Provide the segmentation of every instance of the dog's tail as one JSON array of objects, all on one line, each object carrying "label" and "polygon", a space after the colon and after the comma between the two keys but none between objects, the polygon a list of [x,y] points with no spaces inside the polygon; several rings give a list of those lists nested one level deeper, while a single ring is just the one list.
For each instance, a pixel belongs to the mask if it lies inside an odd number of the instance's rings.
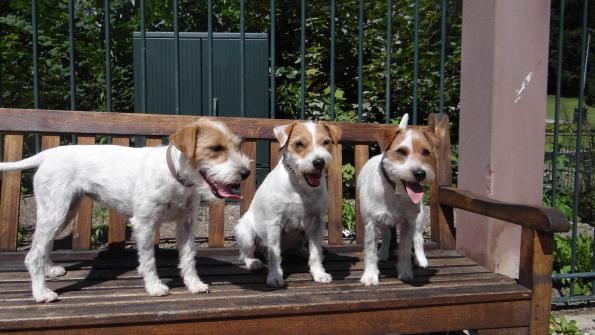
[{"label": "dog's tail", "polygon": [[34,168],[40,166],[46,158],[46,153],[47,152],[43,151],[38,154],[28,158],[19,161],[13,162],[6,162],[0,163],[0,171],[20,170]]}]

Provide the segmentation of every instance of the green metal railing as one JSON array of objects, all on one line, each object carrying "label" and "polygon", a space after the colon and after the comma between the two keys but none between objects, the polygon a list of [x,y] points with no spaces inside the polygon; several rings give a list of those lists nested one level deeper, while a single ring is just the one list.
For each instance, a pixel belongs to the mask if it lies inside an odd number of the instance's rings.
[{"label": "green metal railing", "polygon": [[[585,108],[585,90],[587,75],[587,67],[589,44],[588,26],[589,0],[583,0],[582,7],[580,70],[579,76],[580,80],[578,96],[578,115],[576,119],[575,150],[573,158],[574,162],[574,170],[572,192],[573,206],[571,238],[572,240],[570,273],[558,274],[553,275],[554,282],[559,282],[565,279],[569,279],[568,295],[554,298],[554,303],[564,303],[595,300],[595,252],[592,261],[592,270],[588,272],[577,272],[577,230],[579,222],[580,184],[580,178],[581,174],[591,175],[592,171],[581,171],[581,163],[584,115]],[[565,0],[559,0],[559,18],[557,49],[556,93],[553,137],[553,151],[551,176],[551,204],[556,204],[559,194],[559,182],[557,158],[560,153],[560,121],[564,48],[565,9],[566,5]],[[575,295],[575,281],[582,279],[592,279],[591,294]],[[593,236],[595,239],[595,223],[592,223]]]}]

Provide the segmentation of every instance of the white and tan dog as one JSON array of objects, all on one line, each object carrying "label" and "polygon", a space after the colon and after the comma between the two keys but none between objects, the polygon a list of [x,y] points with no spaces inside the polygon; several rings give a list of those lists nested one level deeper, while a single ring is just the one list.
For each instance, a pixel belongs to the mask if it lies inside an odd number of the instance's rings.
[{"label": "white and tan dog", "polygon": [[[423,225],[424,221],[423,198],[423,184],[431,182],[435,177],[435,150],[437,143],[435,136],[430,132],[407,128],[408,114],[405,114],[398,127],[380,132],[378,139],[379,145],[383,153],[372,158],[364,165],[358,177],[359,199],[362,219],[365,225],[365,240],[364,244],[365,260],[365,270],[360,281],[366,285],[378,285],[379,281],[378,259],[386,260],[389,256],[389,248],[391,236],[390,227],[398,225],[400,232],[397,267],[399,279],[407,281],[414,279],[411,261],[411,245],[413,241],[416,263],[424,269],[428,264],[423,248]],[[377,252],[376,229],[381,230],[382,244]]]},{"label": "white and tan dog", "polygon": [[275,128],[274,132],[279,142],[282,158],[275,168],[269,173],[256,193],[248,211],[241,218],[235,228],[235,232],[240,249],[240,258],[250,270],[262,268],[262,262],[254,257],[255,248],[259,247],[266,250],[268,265],[267,285],[274,287],[284,286],[283,272],[281,266],[281,251],[301,246],[298,242],[303,231],[308,242],[310,271],[315,282],[326,283],[333,281],[331,275],[326,272],[322,264],[323,259],[322,244],[325,225],[324,220],[329,205],[326,177],[328,167],[331,161],[331,146],[338,142],[341,130],[335,126],[312,122],[302,123],[295,123]]},{"label": "white and tan dog", "polygon": [[39,167],[33,181],[37,206],[37,224],[30,250],[25,261],[31,277],[33,298],[38,302],[51,302],[58,298],[57,294],[47,287],[44,276],[52,277],[64,275],[65,269],[52,263],[48,256],[54,239],[74,216],[82,196],[87,195],[128,217],[133,227],[138,250],[139,262],[138,272],[143,276],[146,291],[153,296],[167,295],[169,288],[160,281],[156,269],[153,241],[156,229],[160,223],[173,222],[177,224],[177,247],[179,252],[181,276],[190,293],[207,292],[208,286],[201,281],[195,270],[194,231],[196,209],[200,200],[212,200],[225,197],[239,197],[232,193],[231,187],[249,175],[248,159],[239,152],[240,141],[223,123],[200,119],[194,123],[181,129],[170,137],[171,146],[165,147],[131,148],[111,145],[65,146],[49,149],[22,161],[9,163],[0,163],[0,171]]}]

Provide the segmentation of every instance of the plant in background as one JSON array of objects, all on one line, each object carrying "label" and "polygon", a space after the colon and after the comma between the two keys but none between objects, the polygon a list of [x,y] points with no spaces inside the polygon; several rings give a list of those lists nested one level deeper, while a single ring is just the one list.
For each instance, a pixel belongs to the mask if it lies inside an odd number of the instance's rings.
[{"label": "plant in background", "polygon": [[564,315],[560,316],[560,319],[556,319],[555,315],[550,315],[550,320],[549,335],[575,335],[581,334],[576,324],[576,320],[567,320]]},{"label": "plant in background", "polygon": [[[555,274],[559,274],[570,273],[571,269],[572,249],[572,236],[554,235],[554,256],[553,269]],[[594,240],[591,236],[584,234],[577,235],[576,254],[576,272],[589,272],[593,271],[592,262],[593,256]],[[569,279],[564,279],[553,284],[563,295],[568,295],[571,282],[574,282],[574,293],[577,295],[589,294],[592,289],[592,283],[590,279],[576,279],[572,281]]]},{"label": "plant in background", "polygon": [[354,203],[351,201],[343,198],[342,203],[342,217],[343,227],[348,230],[352,233],[355,233],[356,229],[356,216]]}]

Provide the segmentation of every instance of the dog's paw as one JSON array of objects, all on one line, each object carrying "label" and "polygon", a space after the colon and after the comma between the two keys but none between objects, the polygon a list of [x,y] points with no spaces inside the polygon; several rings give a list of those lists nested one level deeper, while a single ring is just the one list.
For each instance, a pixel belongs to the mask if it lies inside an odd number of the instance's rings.
[{"label": "dog's paw", "polygon": [[285,285],[285,282],[282,275],[281,274],[269,272],[266,282],[268,286],[277,288],[281,287]]},{"label": "dog's paw", "polygon": [[410,264],[402,266],[398,266],[398,279],[399,279],[406,282],[413,280],[414,274],[413,276],[413,271],[411,265],[412,264]]},{"label": "dog's paw", "polygon": [[389,259],[389,253],[388,249],[382,248],[380,248],[377,253],[377,255],[379,259],[384,261]]},{"label": "dog's paw", "polygon": [[53,278],[63,276],[66,272],[65,268],[60,266],[50,266],[45,269],[45,275],[48,277]]},{"label": "dog's paw", "polygon": [[263,268],[263,264],[259,259],[255,259],[253,258],[251,259],[246,259],[245,262],[246,268],[251,271],[259,270],[259,269]]},{"label": "dog's paw", "polygon": [[365,270],[360,280],[360,282],[366,286],[372,286],[379,285],[379,273],[376,269],[376,271],[372,270]]},{"label": "dog's paw", "polygon": [[189,281],[185,281],[185,284],[189,291],[194,294],[199,293],[208,292],[209,288],[208,284],[203,283],[202,281],[196,278],[197,279],[194,279]]},{"label": "dog's paw", "polygon": [[34,300],[39,303],[47,303],[55,301],[58,299],[58,294],[51,290],[47,288],[43,288],[40,292],[34,292],[33,295]]},{"label": "dog's paw", "polygon": [[424,256],[426,255],[418,256],[416,254],[416,264],[421,268],[427,268],[429,264],[427,258]]},{"label": "dog's paw", "polygon": [[150,296],[165,296],[169,294],[169,289],[167,286],[160,282],[149,285],[146,285],[145,288],[147,292]]},{"label": "dog's paw", "polygon": [[315,282],[320,283],[331,283],[332,281],[332,276],[329,274],[323,271],[316,271],[311,273]]}]

